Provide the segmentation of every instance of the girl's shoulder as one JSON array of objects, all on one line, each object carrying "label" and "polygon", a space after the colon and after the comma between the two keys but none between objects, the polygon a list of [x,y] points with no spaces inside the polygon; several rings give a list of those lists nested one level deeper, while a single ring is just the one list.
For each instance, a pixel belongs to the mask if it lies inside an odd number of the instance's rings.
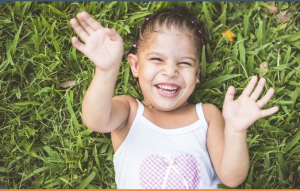
[{"label": "girl's shoulder", "polygon": [[129,95],[124,95],[127,100],[130,107],[130,110],[129,119],[131,115],[134,115],[135,116],[138,109],[139,105],[136,99]]},{"label": "girl's shoulder", "polygon": [[135,117],[136,117],[137,111],[139,106],[137,101],[132,97],[128,95],[121,95],[119,96],[114,97],[114,99],[119,100],[128,105],[129,107],[129,114],[127,120],[119,127],[115,130],[111,132],[111,137],[114,150],[115,153],[124,141],[128,134]]},{"label": "girl's shoulder", "polygon": [[215,120],[220,120],[220,118],[223,118],[221,113],[219,109],[214,105],[209,103],[203,103],[202,106],[203,111],[204,115],[205,118],[208,124],[212,121]]},{"label": "girl's shoulder", "polygon": [[129,95],[120,95],[113,97],[113,100],[117,100],[125,103],[129,105],[131,110],[133,108],[138,108],[138,101],[137,103],[136,99]]},{"label": "girl's shoulder", "polygon": [[127,119],[124,124],[123,124],[118,128],[114,131],[116,131],[120,132],[120,130],[125,128],[129,126],[130,128],[130,125],[135,117],[136,114],[139,106],[138,103],[135,98],[134,98],[129,95],[119,95],[114,97],[113,100],[117,100],[124,103],[125,104],[129,106],[129,114]]}]

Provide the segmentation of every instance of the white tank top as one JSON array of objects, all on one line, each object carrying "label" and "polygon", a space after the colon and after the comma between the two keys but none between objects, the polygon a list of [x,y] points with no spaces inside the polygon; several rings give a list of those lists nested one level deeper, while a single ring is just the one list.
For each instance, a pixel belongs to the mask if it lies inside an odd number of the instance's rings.
[{"label": "white tank top", "polygon": [[208,126],[204,116],[201,103],[196,104],[196,109],[199,120],[188,126],[175,129],[164,129],[157,126],[143,116],[144,109],[144,105],[137,100],[139,106],[135,118],[126,138],[116,152],[113,159],[115,171],[115,179],[118,189],[181,189],[218,188],[217,184],[221,183],[214,170],[206,147],[206,137]]}]

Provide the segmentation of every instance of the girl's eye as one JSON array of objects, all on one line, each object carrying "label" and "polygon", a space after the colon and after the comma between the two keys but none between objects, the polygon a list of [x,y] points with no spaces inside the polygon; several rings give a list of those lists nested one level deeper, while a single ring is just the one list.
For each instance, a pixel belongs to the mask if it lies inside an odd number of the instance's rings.
[{"label": "girl's eye", "polygon": [[186,62],[182,62],[179,64],[184,64],[192,66],[191,65],[191,64]]},{"label": "girl's eye", "polygon": [[149,60],[153,60],[162,61],[162,59],[158,58],[152,58]]}]

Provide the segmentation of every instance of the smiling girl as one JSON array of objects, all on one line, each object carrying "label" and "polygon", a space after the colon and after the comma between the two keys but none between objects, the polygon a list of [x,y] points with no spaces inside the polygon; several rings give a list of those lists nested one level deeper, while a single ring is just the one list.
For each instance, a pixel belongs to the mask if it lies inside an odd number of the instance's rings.
[{"label": "smiling girl", "polygon": [[278,107],[262,110],[260,109],[270,100],[275,90],[270,88],[262,99],[258,100],[265,83],[265,79],[261,77],[255,90],[253,91],[257,81],[257,77],[253,77],[238,99],[234,100],[234,86],[230,86],[226,94],[222,113],[212,104],[199,104],[194,105],[187,102],[199,80],[202,43],[202,23],[185,8],[175,8],[161,11],[146,19],[144,23],[137,29],[136,42],[125,56],[131,64],[131,70],[134,77],[138,79],[144,98],[142,102],[126,95],[112,97],[123,53],[123,41],[120,35],[113,29],[105,28],[85,12],[79,13],[77,17],[80,23],[75,19],[69,20],[72,26],[85,44],[79,42],[76,37],[72,37],[72,44],[96,65],[95,75],[84,98],[82,108],[83,120],[87,127],[94,131],[104,133],[111,132],[112,141],[114,150],[114,162],[117,188],[134,189],[158,189],[162,188],[173,189],[218,188],[217,184],[222,183],[231,187],[236,187],[245,180],[249,167],[249,158],[246,139],[247,128],[259,118],[271,115],[277,111]]}]

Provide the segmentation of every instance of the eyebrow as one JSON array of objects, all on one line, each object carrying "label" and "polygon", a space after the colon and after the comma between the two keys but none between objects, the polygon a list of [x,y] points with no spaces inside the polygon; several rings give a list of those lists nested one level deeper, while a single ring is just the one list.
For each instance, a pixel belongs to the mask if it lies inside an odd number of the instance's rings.
[{"label": "eyebrow", "polygon": [[[152,54],[161,56],[162,54],[158,52],[151,52],[147,54],[145,55],[147,56]],[[195,63],[196,61],[197,60],[192,57],[185,56],[187,57],[183,57],[183,60],[185,58],[193,60]]]}]

